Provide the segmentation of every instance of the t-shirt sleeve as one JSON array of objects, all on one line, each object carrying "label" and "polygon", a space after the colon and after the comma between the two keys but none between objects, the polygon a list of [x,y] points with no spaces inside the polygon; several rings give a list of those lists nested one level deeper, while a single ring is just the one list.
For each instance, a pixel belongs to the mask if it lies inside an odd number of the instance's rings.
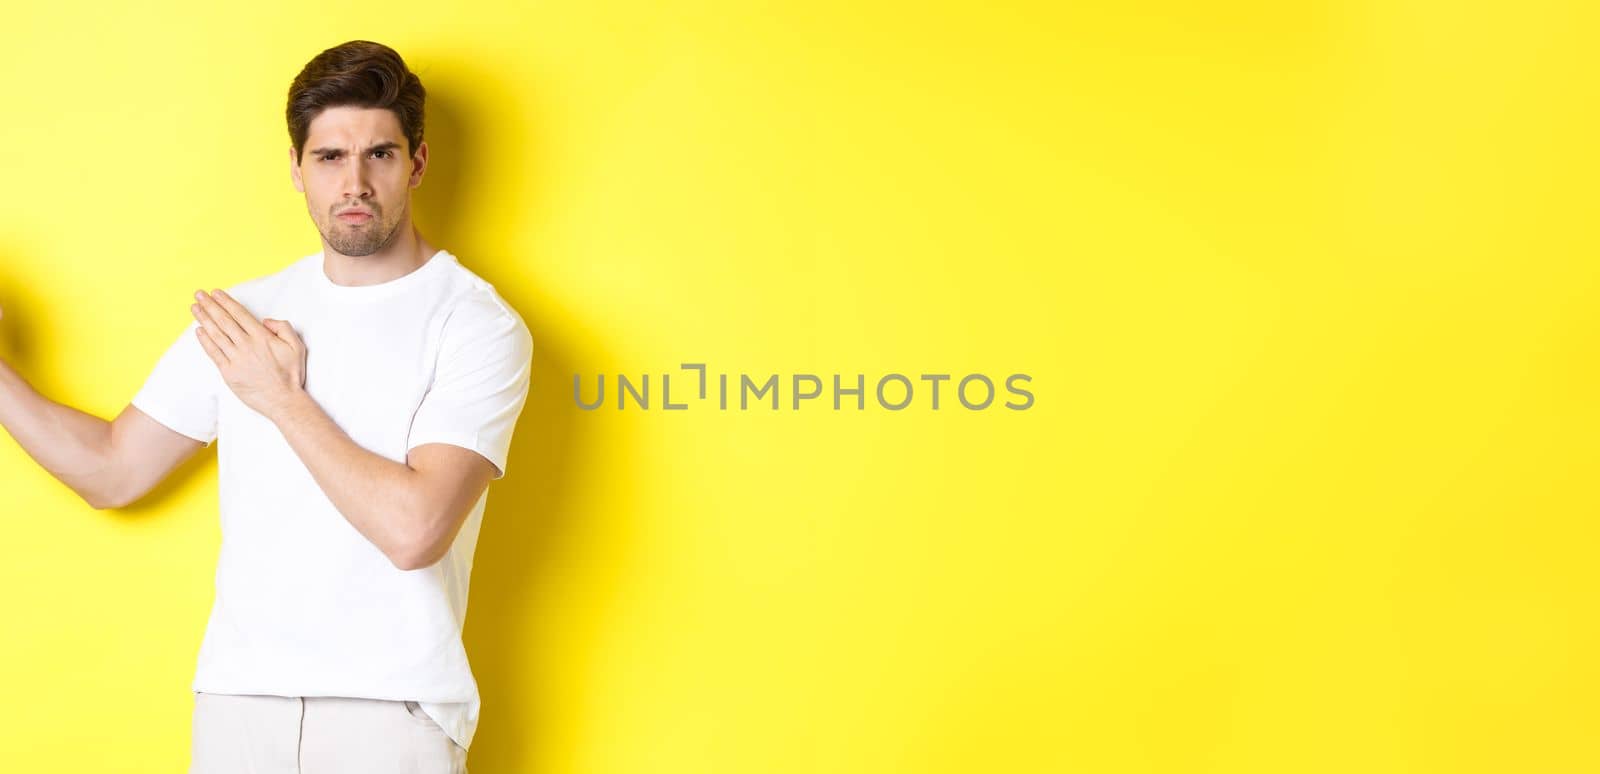
[{"label": "t-shirt sleeve", "polygon": [[471,304],[453,314],[445,324],[434,380],[413,417],[406,450],[428,443],[446,443],[473,450],[490,461],[496,468],[494,479],[504,478],[513,430],[528,395],[531,371],[532,338],[524,322],[514,313],[495,306],[485,311],[481,305]]},{"label": "t-shirt sleeve", "polygon": [[218,396],[217,390],[222,383],[216,365],[204,351],[195,333],[198,323],[192,321],[161,356],[141,388],[131,402],[133,406],[165,426],[181,434],[210,445],[217,437]]}]

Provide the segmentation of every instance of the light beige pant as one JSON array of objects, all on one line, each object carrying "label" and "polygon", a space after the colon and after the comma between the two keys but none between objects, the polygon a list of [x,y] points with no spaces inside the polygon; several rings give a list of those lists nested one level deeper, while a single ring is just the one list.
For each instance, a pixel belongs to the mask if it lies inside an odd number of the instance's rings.
[{"label": "light beige pant", "polygon": [[455,743],[415,702],[335,697],[289,697],[258,695],[230,695],[195,692],[190,774],[466,774],[467,751]]}]

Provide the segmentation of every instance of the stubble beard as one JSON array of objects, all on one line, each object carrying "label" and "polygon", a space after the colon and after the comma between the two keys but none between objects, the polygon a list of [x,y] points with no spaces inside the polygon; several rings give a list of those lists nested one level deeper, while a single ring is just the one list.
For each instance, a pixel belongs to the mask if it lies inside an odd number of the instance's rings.
[{"label": "stubble beard", "polygon": [[370,255],[386,247],[393,242],[399,230],[400,222],[385,226],[376,215],[365,223],[359,224],[350,224],[340,221],[337,216],[333,216],[327,229],[323,230],[323,235],[331,247],[339,253],[348,256],[357,257]]}]

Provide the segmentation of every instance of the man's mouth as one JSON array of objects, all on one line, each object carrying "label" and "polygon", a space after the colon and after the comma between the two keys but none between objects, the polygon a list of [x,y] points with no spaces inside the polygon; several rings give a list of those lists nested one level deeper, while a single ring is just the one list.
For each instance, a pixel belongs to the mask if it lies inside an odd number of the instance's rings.
[{"label": "man's mouth", "polygon": [[342,221],[348,223],[365,223],[373,217],[370,213],[362,212],[346,212],[340,213],[337,217]]}]

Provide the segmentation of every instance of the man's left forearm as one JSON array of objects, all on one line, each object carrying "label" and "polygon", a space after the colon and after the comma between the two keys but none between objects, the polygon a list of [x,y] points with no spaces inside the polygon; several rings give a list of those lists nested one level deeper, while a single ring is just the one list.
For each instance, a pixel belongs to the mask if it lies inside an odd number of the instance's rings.
[{"label": "man's left forearm", "polygon": [[285,398],[270,417],[321,488],[343,516],[398,567],[410,570],[418,549],[423,524],[415,469],[362,448],[302,389]]}]

